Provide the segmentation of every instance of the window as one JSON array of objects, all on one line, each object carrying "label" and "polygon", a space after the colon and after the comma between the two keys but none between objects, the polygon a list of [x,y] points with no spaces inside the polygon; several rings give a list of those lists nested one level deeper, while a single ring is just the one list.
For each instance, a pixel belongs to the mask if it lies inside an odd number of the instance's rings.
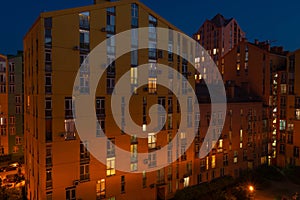
[{"label": "window", "polygon": [[89,164],[84,164],[80,165],[80,180],[82,181],[89,180],[90,175],[89,172]]},{"label": "window", "polygon": [[79,13],[79,23],[80,29],[88,29],[90,28],[90,24],[89,22],[90,18],[89,14],[90,16],[89,12],[81,12],[83,13]]},{"label": "window", "polygon": [[81,162],[84,162],[89,161],[90,157],[90,154],[87,148],[88,144],[87,142],[82,142],[81,140],[80,145],[80,158]]},{"label": "window", "polygon": [[211,166],[213,168],[217,167],[216,166],[216,156],[214,155],[212,155]]},{"label": "window", "polygon": [[228,154],[224,154],[223,157],[223,166],[228,166]]},{"label": "window", "polygon": [[65,119],[72,119],[73,117],[73,102],[72,97],[65,97]]},{"label": "window", "polygon": [[80,49],[87,50],[89,50],[90,46],[90,32],[87,30],[82,30],[82,29],[78,32],[80,32]]},{"label": "window", "polygon": [[103,97],[97,97],[96,100],[96,112],[97,116],[104,116],[105,114],[105,98]]},{"label": "window", "polygon": [[16,97],[15,95],[15,103],[17,104],[21,104],[22,103],[21,96],[17,95]]},{"label": "window", "polygon": [[105,135],[105,118],[100,118],[96,123],[96,137],[104,137]]},{"label": "window", "polygon": [[[137,148],[137,144],[132,144],[130,145],[131,159],[131,163],[136,163],[138,160]],[[132,171],[138,170],[136,169],[132,169]]]},{"label": "window", "polygon": [[281,84],[280,87],[280,93],[282,94],[286,94],[287,90],[287,85],[285,84]]},{"label": "window", "polygon": [[75,123],[73,119],[66,119],[65,121],[64,119],[65,125],[65,140],[72,140],[76,139],[75,134]]},{"label": "window", "polygon": [[296,114],[296,119],[299,120],[300,120],[300,109],[296,109],[295,116]]},{"label": "window", "polygon": [[148,133],[148,147],[149,149],[153,149],[156,148],[156,134],[154,133]]},{"label": "window", "polygon": [[[89,89],[90,75],[90,70],[88,62],[88,57],[87,57],[84,63],[81,64],[80,69],[80,83],[79,90],[81,94],[89,94],[89,91],[90,87]],[[81,54],[80,59],[82,59],[83,55],[82,56]]]},{"label": "window", "polygon": [[294,147],[294,157],[299,158],[299,147]]},{"label": "window", "polygon": [[238,162],[238,152],[236,151],[234,151],[234,158],[233,162],[236,163]]},{"label": "window", "polygon": [[15,127],[14,126],[10,126],[12,127],[9,127],[9,131],[10,135],[15,135],[16,133]]},{"label": "window", "polygon": [[155,94],[157,90],[157,78],[149,77],[148,80],[148,92],[151,94]]},{"label": "window", "polygon": [[138,11],[138,5],[134,3],[132,4],[131,5],[131,24],[132,28],[137,28],[138,26],[138,15],[139,17],[138,13],[139,9]]},{"label": "window", "polygon": [[46,189],[48,189],[52,188],[52,169],[47,169],[46,172]]},{"label": "window", "polygon": [[45,117],[47,118],[51,118],[52,116],[52,98],[50,97],[46,97],[45,100]]},{"label": "window", "polygon": [[115,23],[116,25],[115,19],[115,15],[116,15],[115,11],[115,7],[110,7],[106,9],[107,13],[106,18],[107,16],[106,23],[107,21],[106,31],[110,33],[115,33]]},{"label": "window", "polygon": [[121,176],[121,193],[125,193],[125,176]]},{"label": "window", "polygon": [[21,145],[22,143],[22,138],[20,137],[16,137],[15,140],[15,144],[17,145]]},{"label": "window", "polygon": [[138,77],[138,72],[137,67],[131,67],[131,81],[132,93],[133,91],[136,95],[137,91]]},{"label": "window", "polygon": [[107,162],[106,164],[107,168],[106,171],[106,175],[109,176],[115,175],[115,157],[111,157],[113,158],[107,158]]},{"label": "window", "polygon": [[46,128],[46,138],[45,136],[46,142],[52,142],[52,119],[47,119],[45,120]]},{"label": "window", "polygon": [[22,109],[20,105],[16,105],[16,114],[21,114],[22,113]]},{"label": "window", "polygon": [[97,200],[104,199],[105,199],[106,195],[106,192],[105,179],[100,179],[102,180],[98,180],[96,186],[96,196]]},{"label": "window", "polygon": [[44,37],[45,41],[43,42],[45,42],[45,46],[50,46],[51,48],[52,42],[52,30],[51,32],[52,24],[52,19],[50,16],[49,18],[45,18],[44,20],[45,34],[45,39]]},{"label": "window", "polygon": [[51,167],[52,165],[52,147],[51,146],[47,146],[46,149],[46,167]]},{"label": "window", "polygon": [[149,153],[148,156],[148,167],[151,167],[149,168],[154,167],[156,166],[156,154],[154,151],[153,153]]},{"label": "window", "polygon": [[45,93],[47,94],[51,94],[52,92],[52,74],[50,73],[46,73],[45,76]]},{"label": "window", "polygon": [[19,149],[19,146],[13,146],[13,153],[18,153]]},{"label": "window", "polygon": [[15,91],[15,85],[11,84],[9,84],[9,93],[14,93]]},{"label": "window", "polygon": [[113,77],[107,77],[107,94],[112,94],[112,93],[114,89],[115,83],[115,78]]},{"label": "window", "polygon": [[9,124],[12,125],[16,124],[15,123],[15,116],[10,116],[9,120]]},{"label": "window", "polygon": [[147,181],[146,172],[144,171],[143,170],[142,177],[142,182],[143,188],[146,188],[148,186],[146,185]]},{"label": "window", "polygon": [[280,120],[280,130],[285,130],[286,128],[286,120]]},{"label": "window", "polygon": [[52,191],[48,191],[50,192],[46,192],[46,200],[52,200]]},{"label": "window", "polygon": [[190,179],[189,177],[185,177],[184,180],[183,185],[185,186],[183,187],[188,187],[189,185],[189,180],[190,182],[189,178]]},{"label": "window", "polygon": [[107,139],[107,156],[108,158],[113,157],[115,157],[115,139],[111,138],[109,139]]},{"label": "window", "polygon": [[186,79],[182,79],[182,94],[187,94],[188,88],[188,83]]},{"label": "window", "polygon": [[67,188],[66,191],[66,200],[76,200],[76,188],[75,187],[73,188]]}]

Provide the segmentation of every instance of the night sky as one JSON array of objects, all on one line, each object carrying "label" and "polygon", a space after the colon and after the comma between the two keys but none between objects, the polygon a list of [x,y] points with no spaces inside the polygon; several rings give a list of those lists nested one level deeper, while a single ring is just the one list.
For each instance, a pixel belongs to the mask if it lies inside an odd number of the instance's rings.
[{"label": "night sky", "polygon": [[[273,41],[272,45],[282,45],[287,50],[293,51],[300,48],[300,0],[272,0],[213,0],[188,0],[184,1],[174,0],[140,0],[145,4],[161,16],[186,33],[186,34],[191,35],[198,30],[198,29],[206,19],[210,19],[219,12],[227,18],[235,17],[242,29],[246,32],[246,36],[249,41],[256,39]],[[0,6],[1,12],[0,50],[0,54],[15,54],[17,50],[22,50],[22,41],[25,34],[37,18],[40,12],[57,10],[93,4],[93,0],[40,0],[36,1],[32,0],[11,0],[9,1],[2,1]]]}]

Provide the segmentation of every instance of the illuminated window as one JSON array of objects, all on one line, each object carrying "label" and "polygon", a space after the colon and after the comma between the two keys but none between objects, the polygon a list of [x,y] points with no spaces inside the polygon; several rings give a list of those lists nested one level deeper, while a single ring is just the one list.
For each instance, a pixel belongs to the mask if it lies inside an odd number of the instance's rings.
[{"label": "illuminated window", "polygon": [[299,120],[300,120],[300,109],[296,109],[296,119]]},{"label": "illuminated window", "polygon": [[197,34],[197,40],[199,41],[201,39],[201,35],[199,34]]},{"label": "illuminated window", "polygon": [[[138,158],[137,153],[137,144],[132,144],[130,145],[131,159],[131,163],[135,163],[139,160],[136,159]],[[133,171],[137,170],[135,169],[136,170],[131,170]]]},{"label": "illuminated window", "polygon": [[206,170],[210,169],[209,168],[209,157],[206,157]]},{"label": "illuminated window", "polygon": [[154,133],[148,133],[148,148],[151,149],[156,148],[156,134]]},{"label": "illuminated window", "polygon": [[98,180],[96,186],[96,194],[97,200],[104,199],[106,194],[105,181],[105,179],[100,179],[102,180]]},{"label": "illuminated window", "polygon": [[115,166],[115,157],[111,157],[113,158],[107,158],[106,167],[107,165],[106,174],[108,176],[116,175],[114,174],[116,173]]},{"label": "illuminated window", "polygon": [[286,120],[280,120],[280,130],[285,130],[286,128]]},{"label": "illuminated window", "polygon": [[220,139],[219,142],[219,146],[218,146],[221,150],[223,147],[223,139]]},{"label": "illuminated window", "polygon": [[157,87],[156,83],[157,85],[157,78],[149,77],[148,80],[148,90],[150,94],[152,94],[156,93]]},{"label": "illuminated window", "polygon": [[184,187],[188,187],[189,185],[189,180],[190,182],[189,178],[190,179],[189,177],[185,177],[184,180],[184,184],[183,182]]},{"label": "illuminated window", "polygon": [[236,163],[238,162],[238,152],[236,151],[234,151],[234,161],[233,159],[234,163]]},{"label": "illuminated window", "polygon": [[216,166],[216,159],[215,155],[212,155],[211,166],[213,168],[217,167]]},{"label": "illuminated window", "polygon": [[214,56],[217,52],[217,49],[215,47],[213,50],[213,54]]},{"label": "illuminated window", "polygon": [[287,90],[287,85],[285,84],[281,84],[280,87],[281,94],[286,94]]}]

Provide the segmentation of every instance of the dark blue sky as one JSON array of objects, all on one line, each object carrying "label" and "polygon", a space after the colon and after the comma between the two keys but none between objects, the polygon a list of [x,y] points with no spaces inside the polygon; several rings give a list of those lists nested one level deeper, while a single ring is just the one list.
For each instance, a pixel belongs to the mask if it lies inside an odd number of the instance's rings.
[{"label": "dark blue sky", "polygon": [[[246,1],[240,0],[189,0],[185,1],[173,0],[140,0],[145,4],[161,16],[189,35],[195,32],[205,20],[212,18],[215,14],[219,13],[223,14],[226,18],[235,17],[246,34],[248,40],[252,41],[257,38],[260,40],[277,40],[272,45],[283,45],[285,49],[293,51],[300,48],[300,11],[299,13],[300,4],[300,0],[250,0]],[[0,53],[5,54],[14,54],[17,50],[22,49],[22,43],[23,37],[27,31],[37,18],[40,12],[56,10],[75,7],[92,4],[94,0],[40,0],[36,1],[30,0],[26,1],[22,0],[16,0],[12,1],[2,1],[0,14],[1,18],[0,45]]]}]

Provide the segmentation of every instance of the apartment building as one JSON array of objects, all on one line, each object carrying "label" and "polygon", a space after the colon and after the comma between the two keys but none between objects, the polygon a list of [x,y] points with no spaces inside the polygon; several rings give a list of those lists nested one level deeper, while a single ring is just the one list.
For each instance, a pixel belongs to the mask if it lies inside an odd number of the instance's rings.
[{"label": "apartment building", "polygon": [[[150,72],[155,72],[157,62],[176,67],[193,85],[194,77],[188,75],[189,67],[187,61],[166,51],[157,51],[156,27],[161,27],[178,30],[139,1],[98,1],[93,5],[84,7],[42,13],[27,33],[24,39],[24,90],[25,94],[24,103],[25,153],[27,193],[29,199],[139,199],[141,194],[146,199],[162,199],[171,198],[176,190],[194,184],[191,179],[192,174],[187,174],[194,162],[194,150],[188,150],[186,146],[182,146],[182,151],[187,150],[183,157],[168,167],[151,172],[132,173],[122,172],[116,169],[117,158],[112,143],[126,150],[131,153],[131,171],[136,172],[140,165],[146,164],[150,168],[156,166],[156,155],[155,151],[166,145],[169,140],[177,133],[178,121],[180,114],[179,106],[174,95],[168,89],[158,86],[155,74],[150,73],[147,87],[137,88],[138,73],[137,66],[144,63],[150,63],[151,67]],[[107,143],[106,163],[100,163],[87,149],[88,141],[81,141],[76,131],[72,112],[73,102],[72,92],[76,73],[90,51],[105,39],[123,31],[140,27],[149,27],[149,34],[137,37],[148,37],[150,50],[139,50],[123,56],[114,62],[107,68],[105,76],[100,80],[96,94],[95,103],[95,108],[100,127],[108,138]],[[133,119],[142,127],[150,122],[148,111],[152,104],[159,104],[166,108],[168,114],[159,117],[162,123],[166,118],[167,124],[159,134],[149,133],[147,139],[138,139],[123,133],[114,121],[110,108],[110,101],[116,81],[127,71],[131,71],[131,86],[135,94],[132,100],[134,105],[130,111]],[[107,46],[107,53],[108,63],[115,58],[117,45],[112,42]],[[149,159],[142,163],[137,163],[137,152],[149,152]],[[182,81],[182,94],[186,95],[186,80],[175,80]],[[178,38],[169,38],[169,48],[173,43]],[[137,47],[136,38],[131,43],[133,49]],[[167,176],[176,172],[178,177],[169,177],[167,182]],[[167,158],[171,160],[175,156],[170,153]],[[185,133],[182,132],[181,140],[185,140]],[[81,85],[83,90],[89,85]],[[169,76],[170,81],[176,77]],[[101,137],[101,134],[97,132],[97,137]],[[170,147],[171,151],[176,147]]]},{"label": "apartment building", "polygon": [[298,50],[294,52],[289,52],[287,55],[287,63],[285,67],[279,68],[277,70],[273,75],[275,80],[273,85],[277,86],[276,96],[277,102],[277,109],[273,111],[277,117],[277,127],[276,125],[277,133],[277,166],[284,167],[292,165],[300,166],[299,157],[299,149],[300,143],[298,134],[299,130],[300,109],[299,84],[299,61],[300,51]]},{"label": "apartment building", "polygon": [[218,14],[208,21],[208,19],[203,23],[199,29],[193,36],[194,39],[199,42],[199,44],[203,46],[208,52],[219,68],[220,72],[223,74],[223,69],[221,63],[221,58],[238,44],[244,37],[245,39],[245,34],[242,30],[237,21],[233,18],[226,19],[223,15]]},{"label": "apartment building", "polygon": [[24,152],[24,142],[23,121],[24,123],[23,114],[23,96],[24,92],[23,87],[23,51],[18,51],[16,55],[8,55],[8,67],[9,65],[8,74],[8,104],[9,122],[8,127],[9,141],[9,153],[12,157],[12,160],[19,161],[23,162]]},{"label": "apartment building", "polygon": [[243,40],[221,59],[221,65],[223,69],[223,76],[224,82],[230,81],[233,82],[245,90],[250,92],[256,96],[261,98],[264,106],[263,111],[263,131],[270,138],[268,146],[269,152],[269,164],[276,164],[276,156],[278,141],[277,135],[279,135],[278,131],[279,126],[277,117],[278,103],[278,84],[276,80],[277,78],[277,70],[285,68],[286,64],[286,52],[284,52],[282,47],[270,47],[270,44],[266,42],[260,42],[256,41],[253,43]]},{"label": "apartment building", "polygon": [[7,85],[8,73],[8,61],[6,56],[2,55],[0,55],[0,116],[0,123],[1,127],[0,140],[1,138],[0,145],[0,155],[3,156],[3,160],[5,161],[6,159],[4,155],[8,155],[9,154],[8,137],[8,121],[9,117],[8,112],[8,89]]}]

